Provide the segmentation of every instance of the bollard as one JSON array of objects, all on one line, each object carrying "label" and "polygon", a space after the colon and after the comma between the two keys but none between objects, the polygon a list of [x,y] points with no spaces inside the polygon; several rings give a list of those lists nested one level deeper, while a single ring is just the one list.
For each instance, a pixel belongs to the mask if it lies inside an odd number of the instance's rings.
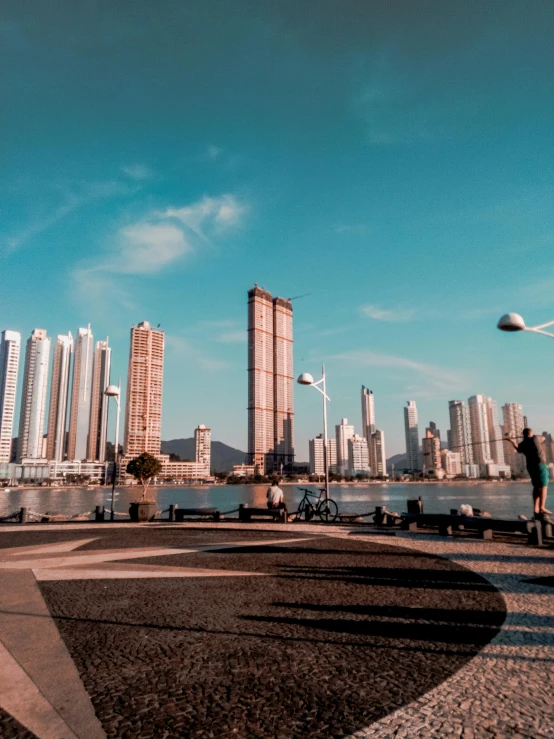
[{"label": "bollard", "polygon": [[387,525],[388,521],[387,511],[385,506],[376,506],[374,519],[374,523],[378,526]]},{"label": "bollard", "polygon": [[104,522],[104,506],[97,505],[95,511],[95,521],[98,522]]},{"label": "bollard", "polygon": [[19,522],[23,524],[28,522],[28,509],[25,507],[20,509],[20,520]]},{"label": "bollard", "polygon": [[173,521],[172,522],[176,521],[176,514],[175,512],[179,505],[173,504],[169,506],[169,521]]}]

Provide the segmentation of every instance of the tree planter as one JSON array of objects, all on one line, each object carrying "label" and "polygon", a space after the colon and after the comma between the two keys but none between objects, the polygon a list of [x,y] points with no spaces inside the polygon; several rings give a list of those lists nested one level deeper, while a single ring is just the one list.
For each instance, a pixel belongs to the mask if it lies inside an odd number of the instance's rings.
[{"label": "tree planter", "polygon": [[145,522],[153,520],[155,516],[157,508],[157,504],[153,501],[141,501],[130,503],[129,514],[132,522]]}]

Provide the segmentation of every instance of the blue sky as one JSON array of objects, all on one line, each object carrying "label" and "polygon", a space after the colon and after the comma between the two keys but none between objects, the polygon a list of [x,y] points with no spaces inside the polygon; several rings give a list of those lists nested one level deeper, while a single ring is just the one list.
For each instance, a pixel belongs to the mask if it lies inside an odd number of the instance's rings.
[{"label": "blue sky", "polygon": [[[503,402],[521,401],[533,425],[554,431],[553,343],[533,335],[503,335],[494,328],[500,313],[516,309],[532,324],[554,318],[554,183],[554,50],[551,40],[554,6],[551,2],[370,2],[362,0],[192,2],[163,0],[48,2],[5,0],[0,15],[2,42],[2,155],[0,175],[2,286],[2,326],[29,334],[34,327],[45,327],[52,336],[91,323],[96,339],[109,335],[114,352],[114,377],[126,374],[129,326],[143,319],[163,326],[167,335],[163,438],[189,436],[200,421],[212,426],[215,439],[246,449],[246,290],[256,282],[283,298],[311,292],[295,303],[295,372],[318,371],[322,360],[327,363],[332,425],[345,415],[360,429],[359,387],[364,384],[375,391],[378,425],[386,430],[388,455],[404,450],[402,407],[407,399],[417,400],[422,430],[431,419],[447,430],[447,400],[484,392]],[[320,398],[308,388],[296,388],[297,458],[307,458],[307,439],[320,431]]]}]

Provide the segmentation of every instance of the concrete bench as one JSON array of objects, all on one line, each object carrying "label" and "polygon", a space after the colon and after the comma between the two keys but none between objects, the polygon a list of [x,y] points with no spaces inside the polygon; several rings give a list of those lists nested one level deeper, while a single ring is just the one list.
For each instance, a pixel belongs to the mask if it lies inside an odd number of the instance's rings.
[{"label": "concrete bench", "polygon": [[189,516],[196,517],[210,517],[215,521],[219,521],[221,515],[219,510],[215,508],[181,508],[170,506],[169,516],[169,520],[173,521],[182,522]]},{"label": "concrete bench", "polygon": [[242,504],[239,507],[239,521],[244,522],[250,522],[253,517],[260,518],[270,518],[274,521],[280,523],[287,523],[288,519],[287,513],[284,509],[252,508]]},{"label": "concrete bench", "polygon": [[542,526],[535,521],[498,519],[487,517],[468,516],[448,514],[416,514],[402,513],[402,529],[414,532],[423,526],[439,528],[439,535],[448,536],[452,535],[453,530],[476,530],[482,539],[492,539],[494,533],[522,533],[526,535],[529,544],[542,545],[543,533]]}]

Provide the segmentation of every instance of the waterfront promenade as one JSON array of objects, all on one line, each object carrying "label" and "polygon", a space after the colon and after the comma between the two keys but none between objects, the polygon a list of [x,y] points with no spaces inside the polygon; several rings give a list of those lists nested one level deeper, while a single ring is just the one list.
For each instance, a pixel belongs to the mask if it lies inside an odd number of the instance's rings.
[{"label": "waterfront promenade", "polygon": [[465,538],[445,539],[435,535],[377,534],[361,527],[311,525],[155,523],[77,524],[10,526],[0,528],[0,737],[90,738],[103,737],[391,737],[554,737],[554,550]]}]

